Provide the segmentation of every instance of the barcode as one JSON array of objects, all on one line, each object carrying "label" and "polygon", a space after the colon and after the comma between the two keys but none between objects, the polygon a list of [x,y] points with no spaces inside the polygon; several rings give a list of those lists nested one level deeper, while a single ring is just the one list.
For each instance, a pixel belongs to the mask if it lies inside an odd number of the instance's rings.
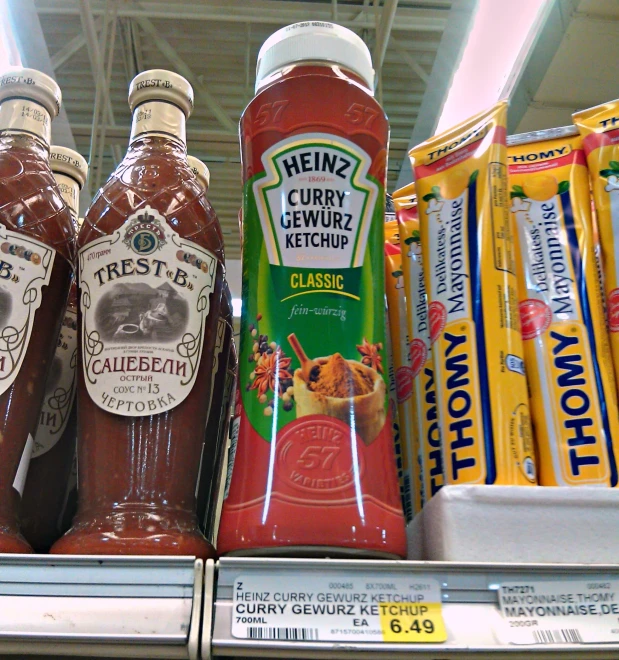
[{"label": "barcode", "polygon": [[249,639],[263,639],[286,640],[301,641],[314,640],[318,640],[318,629],[314,628],[298,628],[276,627],[248,627],[247,631]]},{"label": "barcode", "polygon": [[583,640],[578,629],[561,629],[557,630],[536,630],[532,631],[537,643],[544,644],[582,643]]}]

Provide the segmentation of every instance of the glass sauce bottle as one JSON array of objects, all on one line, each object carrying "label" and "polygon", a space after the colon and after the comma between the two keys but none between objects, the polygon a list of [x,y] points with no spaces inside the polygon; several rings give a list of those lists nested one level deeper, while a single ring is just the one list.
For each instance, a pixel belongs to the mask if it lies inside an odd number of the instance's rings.
[{"label": "glass sauce bottle", "polygon": [[[21,523],[22,533],[36,552],[47,552],[53,543],[61,534],[59,519],[63,506],[76,448],[77,411],[74,405],[76,386],[75,372],[77,360],[77,289],[75,280],[71,286],[68,303],[46,387],[44,400],[40,415],[21,505]],[[86,181],[88,169],[86,161],[79,153],[61,146],[52,146],[50,152],[50,166],[60,192],[70,211],[76,232],[78,228],[79,193]]]},{"label": "glass sauce bottle", "polygon": [[384,293],[384,197],[389,129],[386,115],[373,96],[374,75],[369,50],[359,36],[336,24],[305,22],[282,28],[263,44],[257,60],[256,94],[241,116],[240,131],[244,185],[243,224],[243,302],[237,402],[230,453],[234,467],[224,503],[218,540],[218,551],[254,554],[405,556],[406,544],[383,366],[385,338]]},{"label": "glass sauce bottle", "polygon": [[[218,322],[216,343],[214,353],[211,394],[203,449],[200,464],[200,470],[196,492],[198,521],[201,529],[207,538],[212,542],[206,525],[207,513],[213,504],[223,460],[223,451],[226,446],[220,446],[219,429],[220,421],[226,412],[224,408],[224,402],[226,378],[232,332],[232,317],[230,291],[228,285],[225,281],[222,299],[221,314]],[[187,161],[203,190],[207,193],[210,181],[210,172],[206,164],[194,156],[188,155]]]},{"label": "glass sauce bottle", "polygon": [[213,386],[205,437],[205,444],[202,458],[201,473],[197,497],[198,505],[197,513],[199,522],[203,531],[208,538],[206,523],[210,516],[209,512],[216,503],[217,486],[219,482],[219,476],[223,463],[223,455],[225,448],[220,432],[221,423],[229,413],[229,401],[226,397],[226,385],[229,359],[233,332],[231,297],[229,286],[226,281],[222,298],[221,314],[218,325],[218,334],[215,352],[217,357],[213,365]]},{"label": "glass sauce bottle", "polygon": [[133,123],[128,153],[90,206],[79,235],[80,345],[81,366],[78,377],[78,509],[71,530],[52,547],[54,553],[95,554],[177,554],[210,557],[215,552],[197,528],[195,493],[211,384],[211,372],[223,282],[224,262],[222,234],[217,218],[186,162],[185,122],[192,109],[193,93],[188,81],[169,71],[153,70],[140,73],[131,83],[129,94]]},{"label": "glass sauce bottle", "polygon": [[74,272],[73,266],[75,234],[69,210],[60,194],[49,165],[50,124],[60,108],[61,94],[55,82],[46,75],[31,69],[15,69],[0,76],[0,413],[0,552],[28,552],[32,549],[19,533],[18,518],[19,497],[22,493],[47,377],[52,362]]},{"label": "glass sauce bottle", "polygon": [[229,433],[234,399],[238,365],[236,344],[232,336],[230,343],[230,348],[223,396],[222,411],[219,419],[217,461],[215,468],[216,481],[214,490],[209,501],[204,520],[204,533],[217,549],[217,539],[225,489],[227,480],[229,448]]}]

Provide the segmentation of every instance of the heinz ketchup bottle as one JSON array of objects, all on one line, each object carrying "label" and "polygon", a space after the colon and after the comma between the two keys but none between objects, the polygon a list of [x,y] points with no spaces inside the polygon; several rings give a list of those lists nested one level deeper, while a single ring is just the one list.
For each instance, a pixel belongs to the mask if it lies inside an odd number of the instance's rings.
[{"label": "heinz ketchup bottle", "polygon": [[72,280],[75,234],[70,213],[60,194],[49,165],[50,124],[60,108],[61,96],[59,88],[51,78],[33,69],[16,69],[2,74],[0,80],[0,439],[0,552],[29,552],[30,547],[19,533],[17,522],[18,494],[22,493],[47,377],[52,362]]},{"label": "heinz ketchup bottle", "polygon": [[[23,534],[36,552],[46,552],[60,535],[60,519],[75,454],[77,411],[74,405],[76,384],[77,342],[77,287],[75,281],[71,285],[68,303],[47,383],[38,426],[34,435],[34,444],[21,504],[20,517]],[[51,146],[50,165],[61,195],[69,208],[76,231],[78,227],[79,193],[86,181],[88,169],[86,161],[79,153],[61,146]]]},{"label": "heinz ketchup bottle", "polygon": [[195,493],[211,385],[211,372],[223,281],[223,243],[219,222],[186,161],[185,122],[192,109],[193,91],[187,80],[169,71],[155,70],[140,73],[131,83],[129,94],[133,123],[128,153],[94,200],[79,234],[80,360],[78,382],[78,510],[71,530],[52,547],[54,553],[104,554],[181,554],[209,558],[215,552],[197,528]]},{"label": "heinz ketchup bottle", "polygon": [[256,94],[243,113],[240,124],[244,191],[242,220],[243,242],[243,300],[239,378],[230,459],[234,466],[223,509],[218,540],[218,551],[254,554],[354,555],[396,557],[406,555],[406,543],[386,389],[384,290],[384,192],[389,131],[387,117],[373,95],[374,72],[369,51],[359,35],[332,23],[304,22],[281,29],[266,41],[258,55]]}]

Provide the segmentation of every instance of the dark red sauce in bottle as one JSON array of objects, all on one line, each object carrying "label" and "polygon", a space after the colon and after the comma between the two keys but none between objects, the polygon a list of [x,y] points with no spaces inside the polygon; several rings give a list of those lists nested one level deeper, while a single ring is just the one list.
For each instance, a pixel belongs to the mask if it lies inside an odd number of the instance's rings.
[{"label": "dark red sauce in bottle", "polygon": [[46,384],[63,318],[74,270],[73,266],[75,234],[69,210],[62,198],[49,166],[50,123],[60,107],[60,91],[54,81],[42,73],[29,69],[17,69],[0,77],[0,336],[0,479],[0,552],[28,552],[32,549],[20,534],[17,521],[19,501],[23,486]]},{"label": "dark red sauce in bottle", "polygon": [[85,218],[79,237],[80,318],[81,336],[78,387],[78,510],[70,531],[54,545],[51,552],[89,554],[182,554],[208,558],[215,552],[197,527],[195,492],[210,395],[212,364],[223,284],[224,259],[222,234],[215,214],[187,163],[184,125],[192,105],[192,88],[182,77],[166,71],[156,70],[139,73],[129,89],[134,124],[128,153],[96,197]]}]

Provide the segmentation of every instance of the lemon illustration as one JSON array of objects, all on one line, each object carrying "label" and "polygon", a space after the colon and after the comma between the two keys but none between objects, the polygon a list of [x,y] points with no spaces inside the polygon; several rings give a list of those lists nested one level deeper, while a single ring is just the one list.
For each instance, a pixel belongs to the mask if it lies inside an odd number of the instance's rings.
[{"label": "lemon illustration", "polygon": [[558,182],[553,176],[540,174],[532,177],[523,183],[523,187],[526,197],[532,200],[541,202],[548,200],[555,196],[558,192]]},{"label": "lemon illustration", "polygon": [[467,187],[469,182],[470,174],[465,168],[454,168],[447,173],[440,185],[441,196],[445,199],[454,199],[461,195]]}]

